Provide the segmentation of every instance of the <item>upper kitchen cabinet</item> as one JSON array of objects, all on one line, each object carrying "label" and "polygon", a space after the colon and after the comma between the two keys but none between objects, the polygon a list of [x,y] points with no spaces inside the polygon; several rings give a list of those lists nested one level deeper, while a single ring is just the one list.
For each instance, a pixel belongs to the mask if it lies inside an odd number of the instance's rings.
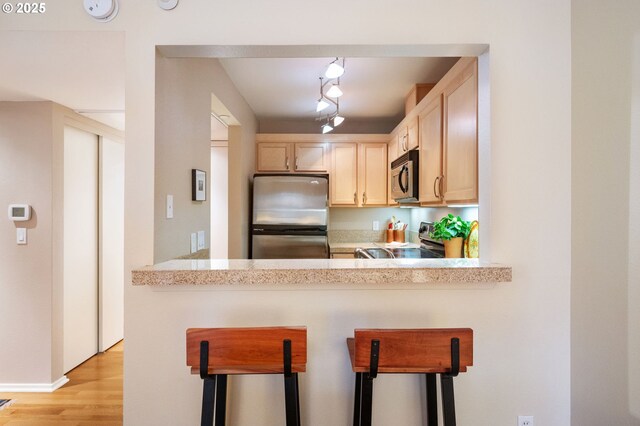
[{"label": "upper kitchen cabinet", "polygon": [[323,143],[296,143],[294,146],[294,169],[298,172],[324,172],[328,171],[327,144]]},{"label": "upper kitchen cabinet", "polygon": [[478,104],[477,62],[474,57],[464,68],[460,70],[444,89],[443,96],[444,123],[443,130],[443,194],[444,200],[447,204],[458,203],[478,203],[478,139],[477,126]]},{"label": "upper kitchen cabinet", "polygon": [[391,164],[398,156],[398,139],[397,135],[393,135],[390,140],[388,145],[387,154],[387,162],[388,166],[387,171],[387,194],[388,200],[387,204],[391,206],[399,204],[393,199],[391,191],[391,178],[390,180],[391,172]]},{"label": "upper kitchen cabinet", "polygon": [[358,160],[356,143],[339,143],[332,144],[331,151],[330,195],[330,204],[333,206],[358,206],[358,175],[357,162]]},{"label": "upper kitchen cabinet", "polygon": [[388,166],[387,159],[387,144],[381,143],[364,143],[358,145],[359,155],[359,176],[358,180],[360,191],[362,206],[383,206],[387,205],[387,188],[388,184],[387,175]]},{"label": "upper kitchen cabinet", "polygon": [[331,145],[330,201],[330,205],[335,207],[342,206],[364,207],[375,206],[387,206],[387,171],[388,167],[387,158],[388,143],[336,143]]},{"label": "upper kitchen cabinet", "polygon": [[300,172],[302,173],[315,172],[327,173],[328,169],[328,164],[327,145],[324,143],[299,143],[259,142],[257,145],[257,159],[256,170],[259,172]]},{"label": "upper kitchen cabinet", "polygon": [[438,95],[431,100],[420,113],[418,117],[419,125],[420,152],[419,159],[419,174],[420,178],[419,195],[419,201],[424,204],[435,205],[439,205],[443,204],[444,195],[442,188],[443,179],[442,172],[442,147],[443,139],[442,124],[443,118],[442,99],[442,95]]},{"label": "upper kitchen cabinet", "polygon": [[257,161],[256,168],[258,172],[291,172],[291,167],[290,161],[291,153],[291,144],[285,143],[257,143]]},{"label": "upper kitchen cabinet", "polygon": [[418,117],[413,117],[403,124],[398,135],[398,156],[399,156],[410,150],[415,149],[419,147],[418,128]]}]

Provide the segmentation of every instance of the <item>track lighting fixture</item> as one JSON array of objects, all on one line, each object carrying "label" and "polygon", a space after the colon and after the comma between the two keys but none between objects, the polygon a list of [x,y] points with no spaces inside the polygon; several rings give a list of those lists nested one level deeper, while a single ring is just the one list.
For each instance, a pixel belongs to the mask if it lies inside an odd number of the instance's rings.
[{"label": "track lighting fixture", "polygon": [[338,64],[338,59],[337,57],[334,61],[329,64],[325,73],[325,76],[330,79],[334,79],[338,78],[344,74],[344,67]]},{"label": "track lighting fixture", "polygon": [[[343,94],[340,85],[340,77],[345,73],[344,64],[346,59],[342,58],[342,65],[339,64],[339,58],[337,58],[329,64],[325,72],[325,77],[319,77],[320,81],[320,96],[316,105],[316,112],[320,113],[325,110],[333,104],[335,107],[335,111],[331,113],[323,114],[317,117],[315,121],[322,121],[321,129],[323,134],[330,132],[339,125],[346,119],[339,114],[339,99]],[[325,87],[330,84],[330,87],[325,92]],[[326,81],[322,81],[326,78]]]}]

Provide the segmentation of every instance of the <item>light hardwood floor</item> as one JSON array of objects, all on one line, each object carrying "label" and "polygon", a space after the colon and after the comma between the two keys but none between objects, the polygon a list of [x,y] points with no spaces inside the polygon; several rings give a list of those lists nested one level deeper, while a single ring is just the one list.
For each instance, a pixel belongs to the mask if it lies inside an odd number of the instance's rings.
[{"label": "light hardwood floor", "polygon": [[104,353],[96,355],[67,374],[69,382],[53,393],[0,393],[0,399],[9,399],[13,400],[10,406],[0,411],[0,425],[17,426],[43,426],[52,425],[75,426],[87,426],[122,425],[123,379],[123,342],[120,342]]}]

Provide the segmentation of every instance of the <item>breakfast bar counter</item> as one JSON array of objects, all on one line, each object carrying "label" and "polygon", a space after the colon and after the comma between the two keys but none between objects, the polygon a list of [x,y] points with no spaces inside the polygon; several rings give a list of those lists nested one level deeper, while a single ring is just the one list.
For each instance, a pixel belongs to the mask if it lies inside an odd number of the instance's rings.
[{"label": "breakfast bar counter", "polygon": [[329,259],[289,260],[228,260],[211,259],[207,260],[172,260],[132,271],[132,285],[162,286],[173,285],[231,285],[290,284],[305,285],[358,284],[387,285],[391,282],[395,285],[466,283],[491,283],[510,282],[512,275],[511,267],[503,265],[490,263],[476,259]]}]

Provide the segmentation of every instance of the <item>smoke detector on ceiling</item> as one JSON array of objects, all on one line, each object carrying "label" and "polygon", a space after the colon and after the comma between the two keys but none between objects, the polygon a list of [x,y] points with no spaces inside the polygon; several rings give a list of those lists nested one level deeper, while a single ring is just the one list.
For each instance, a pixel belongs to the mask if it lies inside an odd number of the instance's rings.
[{"label": "smoke detector on ceiling", "polygon": [[117,14],[119,9],[117,0],[83,0],[83,5],[86,12],[92,17],[97,20],[101,22],[108,22],[115,18]]},{"label": "smoke detector on ceiling", "polygon": [[166,10],[170,10],[174,9],[177,5],[178,4],[178,0],[157,0],[158,6],[163,9]]}]

